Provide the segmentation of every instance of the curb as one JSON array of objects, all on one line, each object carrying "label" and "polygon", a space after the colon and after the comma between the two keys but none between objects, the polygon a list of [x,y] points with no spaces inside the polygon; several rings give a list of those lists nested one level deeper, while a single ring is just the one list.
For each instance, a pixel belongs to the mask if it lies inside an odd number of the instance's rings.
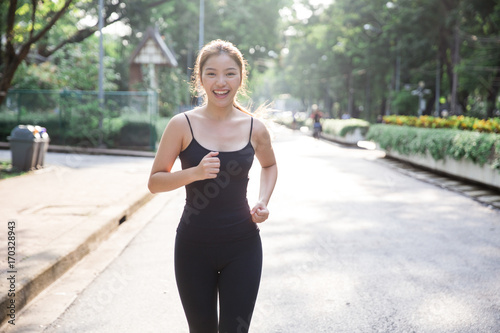
[{"label": "curb", "polygon": [[469,179],[459,177],[435,170],[392,156],[388,156],[380,162],[381,162],[403,174],[413,178],[465,196],[489,208],[500,210],[500,193],[498,187],[490,186],[486,184],[472,181]]},{"label": "curb", "polygon": [[[126,221],[128,217],[153,198],[154,195],[146,191],[137,194],[130,204],[111,206],[100,211],[95,215],[88,217],[93,223],[83,223],[70,232],[73,234],[84,236],[78,236],[84,240],[79,243],[72,243],[69,238],[57,245],[62,246],[63,250],[53,249],[49,249],[41,253],[25,259],[22,266],[17,271],[23,271],[24,277],[20,277],[16,280],[15,301],[15,312],[17,317],[21,309],[89,253],[96,248],[105,240],[118,228],[120,224]],[[6,323],[9,319],[9,309],[6,307],[11,304],[11,299],[5,294],[0,297],[0,326]]]},{"label": "curb", "polygon": [[[381,150],[386,154],[385,164],[401,173],[424,182],[461,194],[489,208],[500,210],[500,187],[487,183],[478,181],[434,168],[428,167],[423,164],[414,162],[410,159]],[[345,147],[349,147],[363,149],[368,149],[362,145],[345,143],[324,135],[321,135],[320,139],[324,139],[325,141],[340,144]],[[305,135],[312,136],[312,131],[304,133]],[[468,190],[469,187],[473,189]]]}]

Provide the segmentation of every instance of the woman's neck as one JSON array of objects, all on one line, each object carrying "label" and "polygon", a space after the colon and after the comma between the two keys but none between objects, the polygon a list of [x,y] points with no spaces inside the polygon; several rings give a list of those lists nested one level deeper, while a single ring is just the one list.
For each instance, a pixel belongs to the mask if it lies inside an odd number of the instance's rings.
[{"label": "woman's neck", "polygon": [[203,107],[203,113],[209,118],[215,120],[227,120],[231,118],[234,115],[235,109],[232,105],[224,108],[220,108],[212,106],[208,104]]}]

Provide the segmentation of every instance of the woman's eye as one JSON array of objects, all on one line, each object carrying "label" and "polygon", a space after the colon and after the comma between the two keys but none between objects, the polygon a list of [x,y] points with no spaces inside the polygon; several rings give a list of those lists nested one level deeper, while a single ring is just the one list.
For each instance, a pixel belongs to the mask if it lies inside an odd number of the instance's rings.
[{"label": "woman's eye", "polygon": [[229,73],[226,75],[230,76],[234,76],[237,74],[235,73]]}]

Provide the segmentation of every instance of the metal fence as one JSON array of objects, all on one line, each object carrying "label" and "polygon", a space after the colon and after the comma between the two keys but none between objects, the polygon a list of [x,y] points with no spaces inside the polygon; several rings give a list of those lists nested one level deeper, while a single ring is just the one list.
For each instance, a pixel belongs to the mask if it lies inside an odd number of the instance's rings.
[{"label": "metal fence", "polygon": [[99,145],[137,147],[147,146],[154,148],[158,131],[164,122],[158,117],[158,95],[155,91],[105,92],[104,102],[99,104],[98,91],[42,90],[10,90],[4,103],[0,108],[0,123],[5,133],[6,128],[23,124],[31,124],[46,127],[53,143],[61,144],[95,146]]}]

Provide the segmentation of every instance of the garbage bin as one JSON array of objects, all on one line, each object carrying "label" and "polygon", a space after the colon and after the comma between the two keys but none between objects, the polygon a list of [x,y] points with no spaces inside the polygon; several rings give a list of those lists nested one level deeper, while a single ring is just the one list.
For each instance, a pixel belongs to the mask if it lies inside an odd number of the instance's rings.
[{"label": "garbage bin", "polygon": [[46,128],[38,126],[35,126],[35,132],[37,132],[40,138],[39,139],[39,144],[36,162],[36,168],[43,168],[44,166],[45,156],[48,150],[50,139],[48,134]]},{"label": "garbage bin", "polygon": [[35,126],[29,125],[19,125],[11,131],[11,134],[8,138],[12,156],[12,164],[13,168],[22,171],[27,171],[36,168],[41,139],[39,133],[36,131]]}]

